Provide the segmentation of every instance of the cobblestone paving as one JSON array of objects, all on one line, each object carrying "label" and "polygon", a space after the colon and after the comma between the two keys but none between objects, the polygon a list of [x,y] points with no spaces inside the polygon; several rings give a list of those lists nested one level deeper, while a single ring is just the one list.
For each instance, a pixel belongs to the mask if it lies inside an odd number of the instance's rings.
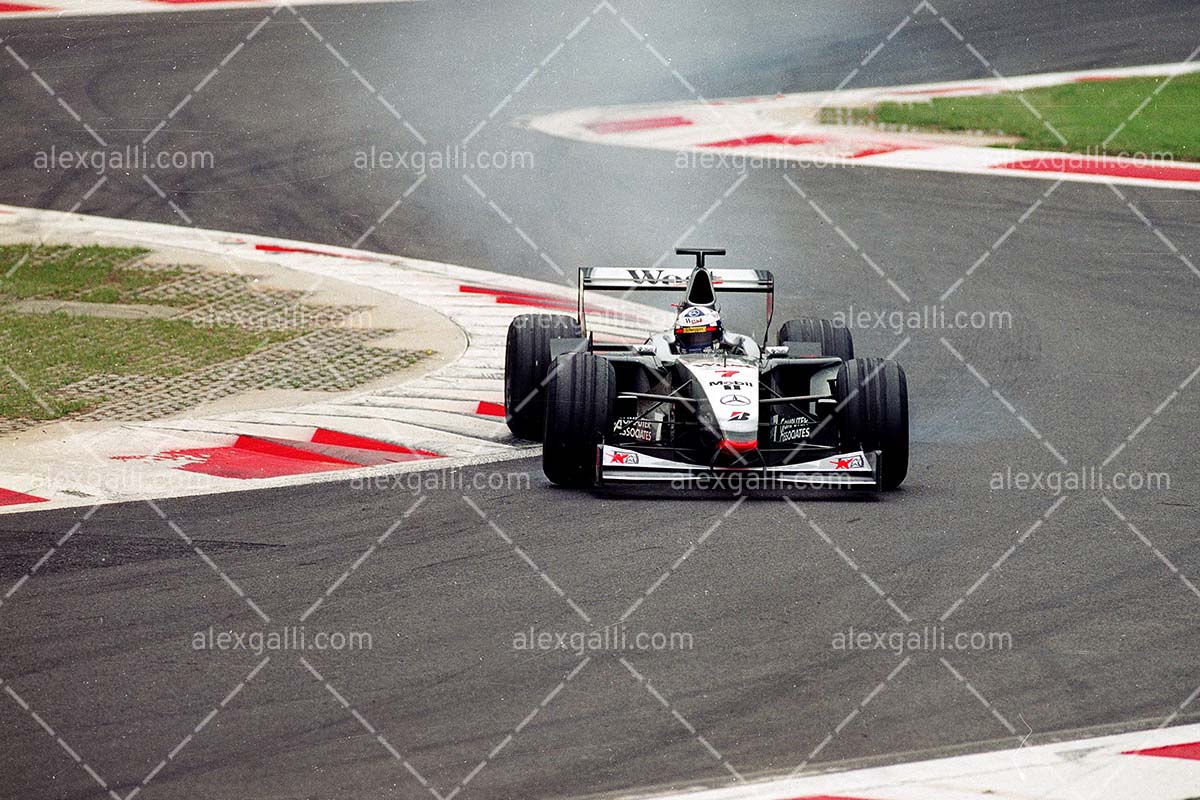
[{"label": "cobblestone paving", "polygon": [[[213,273],[193,266],[137,265],[144,269],[179,269],[179,277],[139,293],[140,300],[180,307],[178,318],[207,328],[228,326],[258,331],[285,331],[295,336],[272,344],[266,336],[262,347],[249,355],[177,376],[100,374],[64,387],[52,400],[92,400],[87,410],[67,415],[73,421],[148,420],[176,414],[194,406],[252,390],[277,389],[344,391],[411,366],[426,354],[419,352],[372,345],[395,331],[369,327],[371,307],[304,304],[302,292],[259,288],[253,275]],[[23,419],[0,419],[0,435],[24,430],[46,422]]]}]

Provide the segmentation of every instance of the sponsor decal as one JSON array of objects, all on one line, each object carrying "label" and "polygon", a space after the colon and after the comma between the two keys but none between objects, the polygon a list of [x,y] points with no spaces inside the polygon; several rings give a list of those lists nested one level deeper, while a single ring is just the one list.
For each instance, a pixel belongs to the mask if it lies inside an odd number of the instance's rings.
[{"label": "sponsor decal", "polygon": [[683,277],[670,273],[666,273],[662,270],[654,270],[646,269],[642,270],[634,269],[629,269],[628,271],[633,281],[638,284],[654,284],[683,285],[687,282]]},{"label": "sponsor decal", "polygon": [[635,465],[639,463],[638,455],[636,453],[616,451],[610,454],[611,463],[623,465]]},{"label": "sponsor decal", "polygon": [[691,307],[684,315],[685,319],[693,319],[697,318],[702,317],[704,313],[703,309],[696,307]]},{"label": "sponsor decal", "polygon": [[785,417],[776,416],[774,420],[775,426],[775,438],[777,442],[790,442],[809,438],[812,434],[812,422],[807,416]]},{"label": "sponsor decal", "polygon": [[862,469],[865,465],[864,459],[860,456],[854,456],[852,457],[840,457],[830,460],[836,470]]},{"label": "sponsor decal", "polygon": [[724,405],[735,406],[746,406],[751,404],[751,401],[745,396],[737,394],[729,394],[724,396],[720,399],[720,403]]},{"label": "sponsor decal", "polygon": [[742,411],[736,411],[731,413],[729,420],[732,421],[748,421],[752,418],[750,412]]},{"label": "sponsor decal", "polygon": [[739,374],[740,370],[736,369],[723,369],[717,371],[718,377],[725,378],[730,378],[734,377]]},{"label": "sponsor decal", "polygon": [[709,382],[709,387],[715,387],[720,386],[726,391],[734,392],[753,388],[753,383],[748,381],[728,380],[714,380]]},{"label": "sponsor decal", "polygon": [[614,426],[614,434],[626,436],[641,441],[649,442],[657,439],[656,422],[644,419],[623,419],[617,421]]},{"label": "sponsor decal", "polygon": [[675,333],[680,334],[715,332],[715,327],[711,326],[699,325],[701,326],[687,326],[676,328]]}]

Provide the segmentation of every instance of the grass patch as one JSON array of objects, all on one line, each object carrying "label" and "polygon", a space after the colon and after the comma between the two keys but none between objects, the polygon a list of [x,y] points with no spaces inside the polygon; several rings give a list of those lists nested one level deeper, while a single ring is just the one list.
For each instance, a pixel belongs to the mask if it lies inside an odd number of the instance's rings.
[{"label": "grass patch", "polygon": [[0,301],[31,299],[49,299],[105,303],[133,303],[158,302],[139,298],[139,292],[174,279],[179,274],[177,270],[147,270],[128,267],[131,262],[149,251],[137,248],[42,246],[22,244],[0,246]]},{"label": "grass patch", "polygon": [[[25,389],[5,368],[0,374],[0,417],[48,420],[101,403],[103,398],[84,400],[62,400],[55,396],[62,387],[92,375],[105,374],[167,376],[179,375],[216,363],[244,356],[266,345],[295,336],[294,332],[257,332],[234,328],[210,329],[197,327],[189,322],[170,320],[121,320],[53,314],[23,314],[0,312],[0,349],[5,363],[32,391]],[[36,398],[41,398],[49,408],[44,408]]]},{"label": "grass patch", "polygon": [[0,369],[0,418],[50,420],[103,403],[104,397],[83,399],[60,396],[61,388],[93,375],[109,374],[172,377],[249,354],[261,347],[297,336],[299,331],[255,331],[234,327],[206,327],[180,320],[141,320],[111,319],[63,314],[26,314],[2,309],[4,303],[27,299],[50,299],[106,303],[158,302],[138,298],[141,291],[168,282],[180,274],[178,270],[144,270],[130,265],[149,251],[137,248],[20,245],[0,245],[0,363],[7,369]]},{"label": "grass patch", "polygon": [[[1166,78],[1136,78],[1078,83],[984,96],[936,98],[927,103],[884,103],[869,109],[822,109],[822,121],[870,123],[938,131],[980,131],[1021,137],[1017,148],[1056,151],[1138,155],[1184,161],[1200,161],[1200,73],[1176,77],[1156,95],[1152,94]],[[1020,100],[1021,96],[1067,139],[1065,146]],[[1103,142],[1149,97],[1153,97],[1141,112],[1107,144]]]}]

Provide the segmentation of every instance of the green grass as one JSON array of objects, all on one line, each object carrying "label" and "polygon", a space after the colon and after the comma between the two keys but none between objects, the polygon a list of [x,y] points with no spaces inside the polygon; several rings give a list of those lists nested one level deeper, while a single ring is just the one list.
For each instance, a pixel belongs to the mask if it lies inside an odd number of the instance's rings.
[{"label": "green grass", "polygon": [[[1166,78],[1138,78],[1078,83],[989,96],[938,98],[926,103],[884,103],[870,109],[824,109],[822,121],[849,120],[944,131],[980,131],[1021,137],[1018,148],[1055,151],[1145,155],[1169,153],[1174,160],[1200,161],[1200,74],[1178,76],[1156,95],[1152,94]],[[1065,145],[1020,101],[1020,95],[1068,140]],[[1154,95],[1144,109],[1105,145],[1104,141],[1150,96]]]},{"label": "green grass", "polygon": [[0,246],[0,302],[27,299],[49,299],[109,303],[161,302],[139,299],[137,292],[164,283],[178,276],[175,270],[149,270],[129,268],[128,264],[149,251],[136,248],[42,246],[23,244]]},{"label": "green grass", "polygon": [[179,274],[176,270],[140,270],[129,265],[149,251],[135,248],[43,246],[26,244],[0,246],[0,417],[49,420],[98,404],[105,398],[79,399],[59,396],[61,388],[92,375],[105,374],[171,377],[249,354],[260,347],[297,336],[300,331],[258,332],[235,327],[207,328],[182,320],[112,319],[64,314],[25,314],[3,309],[4,304],[24,299],[50,299],[112,303],[137,303],[139,291],[171,280]]},{"label": "green grass", "polygon": [[[60,400],[55,394],[63,387],[94,374],[173,376],[248,354],[262,346],[294,336],[293,332],[256,332],[234,328],[207,329],[179,320],[121,320],[54,314],[23,314],[0,312],[0,352],[5,369],[0,369],[0,417],[52,420],[102,401]],[[20,386],[23,380],[30,388]]]}]

